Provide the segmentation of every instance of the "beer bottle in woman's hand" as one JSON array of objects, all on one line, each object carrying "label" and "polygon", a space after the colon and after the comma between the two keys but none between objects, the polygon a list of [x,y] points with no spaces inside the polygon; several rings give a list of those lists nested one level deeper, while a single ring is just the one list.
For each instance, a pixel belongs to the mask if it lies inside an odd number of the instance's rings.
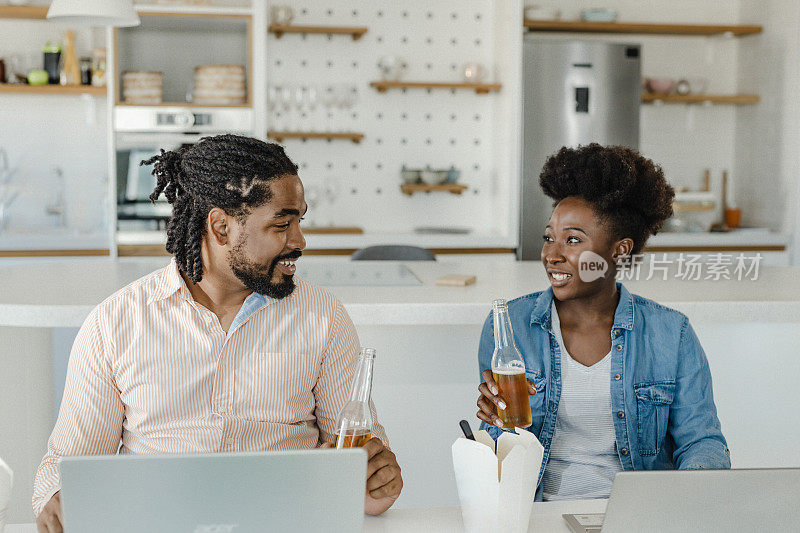
[{"label": "beer bottle in woman's hand", "polygon": [[493,302],[493,315],[495,347],[492,359],[492,376],[499,389],[499,396],[505,404],[505,409],[498,408],[498,415],[503,423],[503,429],[523,428],[532,425],[532,419],[525,365],[521,354],[515,345],[507,304],[505,300],[499,299]]},{"label": "beer bottle in woman's hand", "polygon": [[374,359],[376,351],[372,348],[362,348],[358,360],[358,364],[354,378],[349,399],[338,416],[335,445],[337,449],[356,447],[361,447],[370,440],[373,427],[373,420],[370,403]]}]

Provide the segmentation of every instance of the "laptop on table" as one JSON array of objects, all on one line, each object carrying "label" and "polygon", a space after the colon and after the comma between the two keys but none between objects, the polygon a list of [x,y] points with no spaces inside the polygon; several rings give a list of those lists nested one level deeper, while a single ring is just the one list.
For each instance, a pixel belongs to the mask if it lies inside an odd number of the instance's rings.
[{"label": "laptop on table", "polygon": [[620,472],[615,477],[605,514],[563,514],[571,530],[576,533],[695,532],[711,533],[720,532],[766,532],[775,533],[800,531],[800,468],[760,469]]},{"label": "laptop on table", "polygon": [[361,531],[363,527],[367,454],[361,449],[343,450],[311,450],[279,452],[152,456],[142,455],[66,457],[61,460],[62,491],[61,498],[65,533],[116,532],[120,533],[149,532],[236,533],[272,531],[311,531],[344,532]]}]

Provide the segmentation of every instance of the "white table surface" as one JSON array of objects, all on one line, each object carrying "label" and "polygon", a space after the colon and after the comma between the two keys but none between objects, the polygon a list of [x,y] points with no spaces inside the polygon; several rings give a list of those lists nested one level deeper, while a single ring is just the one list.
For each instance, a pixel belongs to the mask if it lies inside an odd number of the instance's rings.
[{"label": "white table surface", "polygon": [[[426,531],[438,533],[452,533],[464,531],[459,507],[449,507],[447,508],[438,508],[390,510],[377,517],[366,516],[363,529],[364,533],[400,533]],[[558,502],[534,503],[530,522],[529,531],[539,533],[562,532],[566,533],[570,532],[561,514],[601,513],[605,511],[607,500],[583,500]],[[36,524],[11,524],[6,526],[5,533],[36,533]]]},{"label": "white table surface", "polygon": [[[431,325],[481,325],[490,311],[491,301],[497,298],[511,298],[547,288],[549,283],[540,262],[478,262],[466,263],[437,261],[404,263],[423,284],[412,287],[373,286],[327,288],[342,301],[356,325],[426,326]],[[110,295],[131,282],[165,265],[167,258],[100,260],[0,267],[0,326],[41,327],[79,327],[92,309]],[[669,274],[667,279],[635,280],[624,282],[629,290],[685,313],[694,321],[725,322],[800,322],[800,267],[762,267],[757,280],[684,281]],[[434,285],[436,278],[447,274],[468,274],[477,276],[477,283],[466,287],[447,287]],[[310,256],[299,261],[316,260]]]}]

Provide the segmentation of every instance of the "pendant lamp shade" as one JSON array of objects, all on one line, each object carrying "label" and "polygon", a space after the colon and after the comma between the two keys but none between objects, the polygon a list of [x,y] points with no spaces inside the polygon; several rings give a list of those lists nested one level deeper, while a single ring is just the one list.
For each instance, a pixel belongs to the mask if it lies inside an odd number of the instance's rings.
[{"label": "pendant lamp shade", "polygon": [[80,24],[99,26],[130,27],[140,25],[140,19],[133,6],[132,0],[53,0],[47,14],[47,19],[53,19]]}]

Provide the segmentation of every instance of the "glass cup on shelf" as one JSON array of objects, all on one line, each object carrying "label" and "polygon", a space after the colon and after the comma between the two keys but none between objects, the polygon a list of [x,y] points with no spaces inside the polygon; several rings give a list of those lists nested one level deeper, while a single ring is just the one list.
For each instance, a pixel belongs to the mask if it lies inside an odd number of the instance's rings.
[{"label": "glass cup on shelf", "polygon": [[355,131],[355,119],[353,116],[353,111],[359,99],[359,90],[358,86],[353,84],[348,86],[346,92],[346,110],[347,108],[346,121],[344,119],[345,131],[350,132]]},{"label": "glass cup on shelf", "polygon": [[325,111],[324,118],[324,132],[335,132],[335,122],[336,114],[335,110],[337,106],[337,95],[334,85],[326,85],[323,90],[322,99],[322,104]]},{"label": "glass cup on shelf", "polygon": [[332,227],[335,226],[335,203],[340,194],[340,182],[335,178],[325,178],[323,185],[325,198],[328,204],[328,218],[329,222],[328,225]]},{"label": "glass cup on shelf", "polygon": [[317,109],[319,101],[319,92],[316,86],[312,85],[306,87],[304,93],[304,105],[307,116],[307,126],[306,131],[315,132],[319,131],[320,127],[317,115]]},{"label": "glass cup on shelf", "polygon": [[347,126],[349,113],[349,109],[351,105],[351,86],[347,84],[336,84],[334,91],[336,95],[336,106],[338,110],[336,117],[336,131],[346,131],[348,130]]},{"label": "glass cup on shelf", "polygon": [[300,85],[294,85],[291,90],[292,105],[294,112],[295,131],[307,131],[307,117],[305,105],[305,94],[307,90],[307,87]]},{"label": "glass cup on shelf", "polygon": [[282,118],[280,115],[279,108],[280,88],[275,85],[268,85],[267,92],[267,99],[268,121],[269,129],[273,131],[281,131],[280,119]]},{"label": "glass cup on shelf", "polygon": [[321,202],[322,192],[319,186],[315,185],[308,185],[304,187],[304,196],[308,209],[305,217],[305,228],[313,228],[317,227],[316,219],[318,215],[317,208]]},{"label": "glass cup on shelf", "polygon": [[282,116],[282,131],[294,131],[295,127],[295,120],[291,112],[293,103],[293,94],[291,86],[287,85],[283,85],[279,90],[279,104]]}]

